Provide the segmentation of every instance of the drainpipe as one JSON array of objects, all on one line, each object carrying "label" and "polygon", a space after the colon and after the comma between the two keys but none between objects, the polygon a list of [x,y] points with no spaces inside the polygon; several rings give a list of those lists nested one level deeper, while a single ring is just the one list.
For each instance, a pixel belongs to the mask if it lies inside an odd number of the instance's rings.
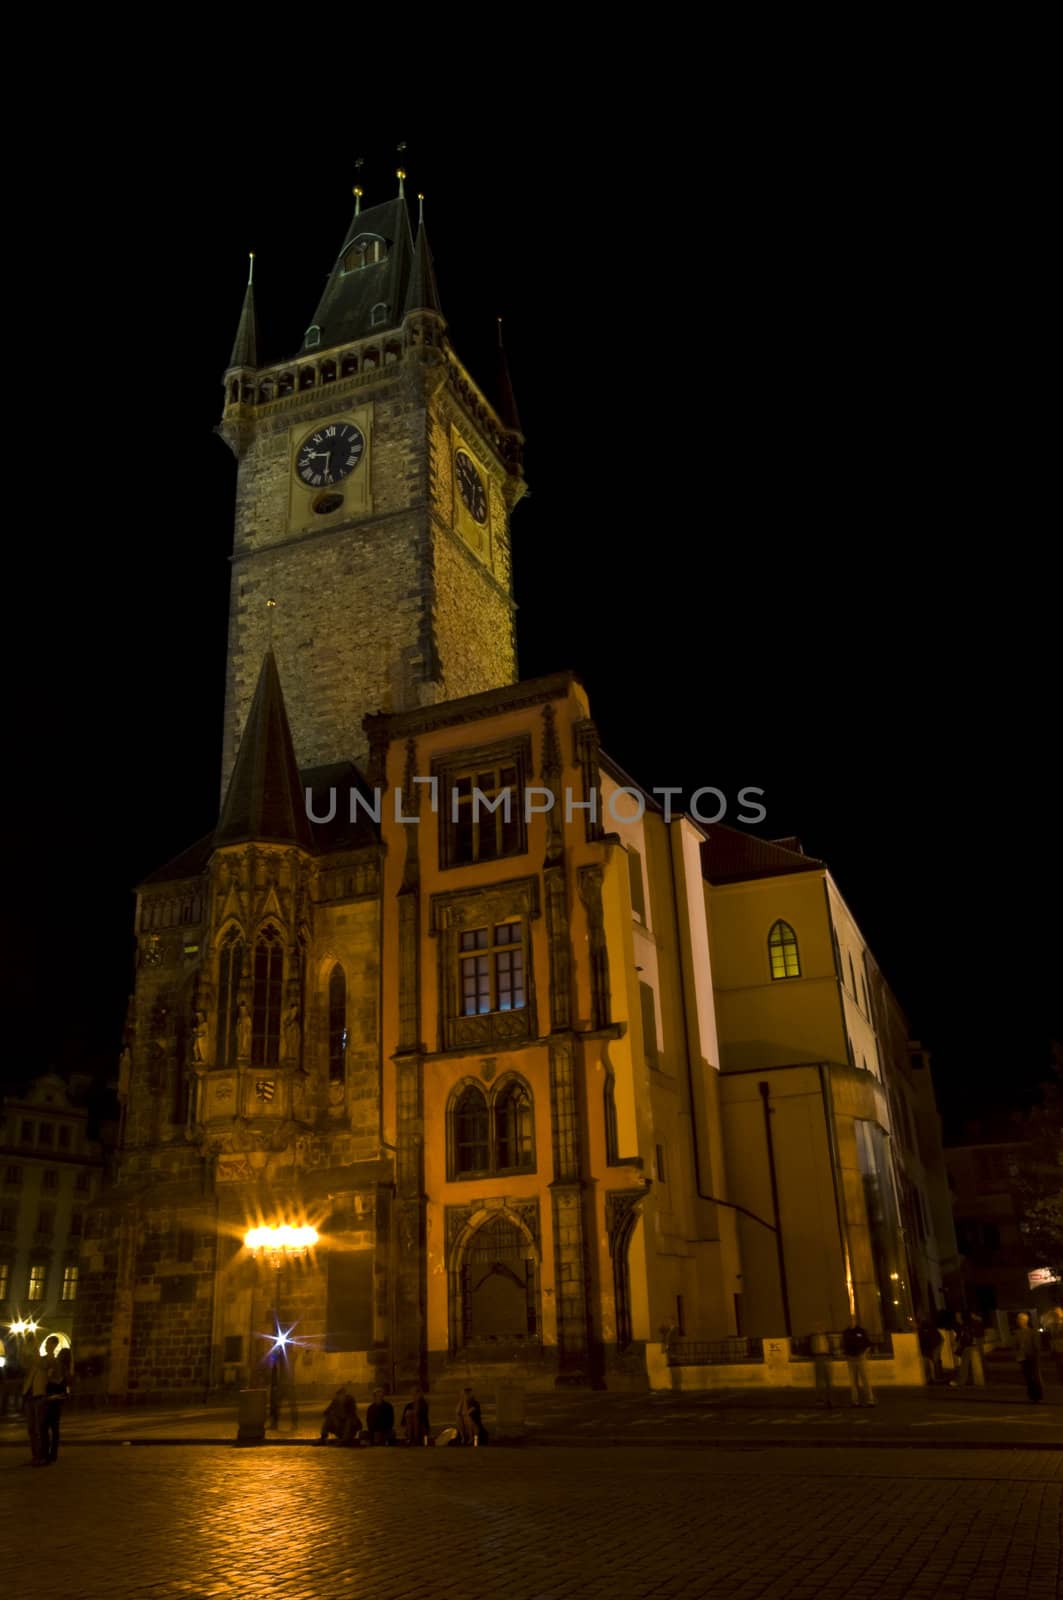
[{"label": "drainpipe", "polygon": [[763,1081],[758,1084],[763,1106],[766,1142],[771,1189],[779,1273],[780,1288],[782,1299],[785,1331],[788,1338],[792,1336],[791,1318],[783,1241],[781,1230],[781,1220],[771,1118],[773,1113],[770,1104],[770,1083]]},{"label": "drainpipe", "polygon": [[839,1181],[840,1173],[831,1090],[826,1074],[826,1064],[817,1063],[824,1109],[840,1247],[842,1251],[847,1297],[851,1316],[856,1314],[851,1258]]}]

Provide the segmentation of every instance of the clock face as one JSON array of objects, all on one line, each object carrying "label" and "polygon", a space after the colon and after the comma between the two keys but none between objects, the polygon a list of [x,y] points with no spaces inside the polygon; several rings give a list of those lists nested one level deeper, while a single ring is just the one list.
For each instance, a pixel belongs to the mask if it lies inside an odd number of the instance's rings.
[{"label": "clock face", "polygon": [[487,518],[487,500],[485,488],[479,472],[468,455],[460,450],[456,452],[455,465],[458,486],[462,501],[472,517],[477,523],[484,524]]},{"label": "clock face", "polygon": [[365,439],[360,430],[350,422],[328,423],[306,438],[299,448],[296,460],[296,471],[300,480],[311,489],[336,484],[348,476],[359,464],[365,449]]}]

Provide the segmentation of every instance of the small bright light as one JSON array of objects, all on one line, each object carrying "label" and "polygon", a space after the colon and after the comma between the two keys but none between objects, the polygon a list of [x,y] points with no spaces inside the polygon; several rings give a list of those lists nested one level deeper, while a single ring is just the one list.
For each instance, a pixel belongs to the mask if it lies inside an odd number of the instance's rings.
[{"label": "small bright light", "polygon": [[0,1369],[3,1369],[6,1365],[6,1356],[0,1353]]},{"label": "small bright light", "polygon": [[278,1226],[265,1226],[249,1230],[245,1235],[244,1243],[249,1249],[273,1251],[302,1250],[317,1244],[318,1238],[317,1230],[309,1226],[296,1227],[285,1224]]},{"label": "small bright light", "polygon": [[891,1272],[890,1278],[895,1281],[899,1279],[899,1272]]}]

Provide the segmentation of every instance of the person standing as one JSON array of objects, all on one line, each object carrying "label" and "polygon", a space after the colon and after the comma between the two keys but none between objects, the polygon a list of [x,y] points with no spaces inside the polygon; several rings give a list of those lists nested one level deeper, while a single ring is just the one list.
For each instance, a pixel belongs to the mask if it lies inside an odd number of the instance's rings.
[{"label": "person standing", "polygon": [[[59,1342],[57,1335],[51,1335],[45,1340],[44,1353],[36,1356],[26,1374],[23,1384],[23,1399],[31,1450],[31,1466],[42,1466],[48,1464],[51,1441],[45,1442],[45,1423],[50,1385],[61,1384],[63,1376],[57,1357]],[[54,1440],[57,1451],[58,1443],[58,1424],[56,1421]]]},{"label": "person standing", "polygon": [[813,1361],[815,1387],[818,1405],[833,1409],[832,1366],[830,1339],[825,1324],[818,1323],[810,1337],[809,1346]]},{"label": "person standing", "polygon": [[366,1420],[366,1428],[368,1435],[368,1444],[371,1446],[392,1444],[394,1440],[394,1409],[385,1398],[383,1389],[378,1387],[373,1392],[373,1400],[367,1409]]},{"label": "person standing", "polygon": [[981,1351],[978,1344],[972,1318],[968,1314],[957,1313],[954,1338],[956,1353],[959,1359],[957,1382],[958,1386],[966,1386],[970,1383],[979,1387],[984,1386],[985,1382]]},{"label": "person standing", "polygon": [[64,1350],[56,1355],[55,1369],[47,1381],[42,1430],[42,1447],[45,1462],[56,1463],[58,1456],[62,1402],[69,1396],[70,1351]]},{"label": "person standing", "polygon": [[483,1425],[480,1405],[471,1387],[465,1386],[457,1411],[457,1423],[463,1445],[483,1445],[487,1443],[487,1432]]},{"label": "person standing", "polygon": [[430,1436],[428,1401],[419,1387],[415,1392],[412,1401],[407,1403],[403,1413],[402,1424],[404,1435],[408,1445],[423,1445]]},{"label": "person standing", "polygon": [[918,1334],[919,1345],[925,1368],[927,1384],[931,1386],[938,1382],[938,1354],[942,1341],[941,1332],[928,1320],[924,1319],[919,1325]]},{"label": "person standing", "polygon": [[850,1325],[842,1334],[842,1345],[848,1366],[853,1406],[858,1407],[865,1404],[870,1407],[876,1405],[868,1371],[868,1355],[871,1345],[871,1338],[853,1315]]},{"label": "person standing", "polygon": [[1063,1306],[1055,1306],[1051,1312],[1047,1322],[1047,1328],[1050,1350],[1056,1369],[1058,1379],[1063,1384]]},{"label": "person standing", "polygon": [[1043,1387],[1040,1370],[1040,1344],[1037,1332],[1030,1325],[1029,1315],[1024,1312],[1018,1314],[1014,1342],[1015,1353],[1027,1387],[1029,1403],[1040,1403],[1043,1399]]}]

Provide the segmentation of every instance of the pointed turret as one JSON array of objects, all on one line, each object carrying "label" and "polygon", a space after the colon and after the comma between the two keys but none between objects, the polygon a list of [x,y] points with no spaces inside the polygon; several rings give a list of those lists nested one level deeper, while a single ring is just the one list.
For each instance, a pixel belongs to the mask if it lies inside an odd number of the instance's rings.
[{"label": "pointed turret", "polygon": [[517,409],[503,338],[501,316],[497,319],[498,327],[497,365],[496,370],[496,408],[500,418],[510,432],[523,436],[519,415]]},{"label": "pointed turret", "polygon": [[413,259],[405,305],[406,317],[419,312],[431,312],[442,319],[442,312],[431,251],[428,243],[425,225],[422,217],[419,224],[413,255]]},{"label": "pointed turret", "polygon": [[405,199],[400,197],[373,207],[362,209],[359,195],[356,210],[304,341],[303,350],[323,350],[396,328],[403,318],[414,247]]},{"label": "pointed turret", "polygon": [[267,649],[214,838],[215,846],[251,841],[287,843],[312,851],[313,839],[275,659],[271,646]]},{"label": "pointed turret", "polygon": [[253,276],[254,254],[250,254],[250,271],[241,314],[230,360],[227,370],[238,368],[257,368],[257,356],[258,334],[254,300]]}]

